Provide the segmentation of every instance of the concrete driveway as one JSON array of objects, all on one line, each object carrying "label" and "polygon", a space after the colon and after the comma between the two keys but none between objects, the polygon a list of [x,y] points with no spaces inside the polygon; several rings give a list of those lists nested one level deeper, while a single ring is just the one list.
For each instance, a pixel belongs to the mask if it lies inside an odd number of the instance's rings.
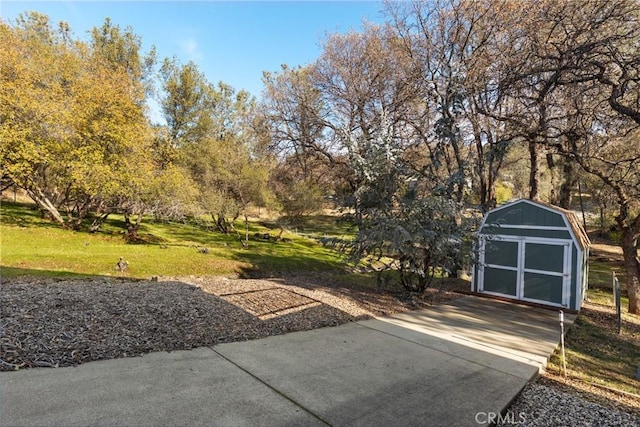
[{"label": "concrete driveway", "polygon": [[[0,373],[0,424],[4,426],[143,425],[289,426],[322,425],[351,426],[471,426],[486,423],[488,413],[500,413],[529,381],[536,376],[560,341],[558,312],[470,296],[446,304],[427,309],[332,327],[187,351],[154,353],[139,357],[87,363],[74,368],[36,369]],[[565,315],[566,324],[572,323],[576,316]]]}]

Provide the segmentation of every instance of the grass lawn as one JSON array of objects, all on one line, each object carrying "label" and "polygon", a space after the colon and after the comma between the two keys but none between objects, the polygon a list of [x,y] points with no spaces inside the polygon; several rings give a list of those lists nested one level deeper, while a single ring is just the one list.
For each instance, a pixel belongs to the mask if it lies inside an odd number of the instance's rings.
[{"label": "grass lawn", "polygon": [[[357,227],[350,223],[335,215],[320,214],[289,220],[290,227],[296,234],[316,238],[323,238],[325,237],[343,239],[349,239],[355,237],[357,231]],[[273,225],[274,229],[277,226]]]},{"label": "grass lawn", "polygon": [[[4,277],[28,274],[53,275],[95,275],[118,276],[115,266],[121,256],[130,264],[125,276],[136,278],[148,278],[155,276],[219,275],[228,274],[279,274],[304,271],[341,271],[344,267],[340,254],[322,246],[312,239],[285,232],[282,237],[289,238],[286,242],[275,242],[252,238],[247,249],[243,248],[237,235],[225,235],[213,230],[204,222],[196,224],[144,221],[139,233],[144,242],[139,244],[127,244],[121,234],[124,229],[121,217],[115,215],[109,219],[98,233],[76,232],[61,229],[58,225],[41,219],[38,212],[24,204],[2,203],[0,229],[1,249],[0,273]],[[265,226],[254,222],[250,224],[250,234],[270,232]],[[244,224],[237,223],[237,229],[244,230]],[[280,230],[272,230],[271,234],[275,236]]]}]

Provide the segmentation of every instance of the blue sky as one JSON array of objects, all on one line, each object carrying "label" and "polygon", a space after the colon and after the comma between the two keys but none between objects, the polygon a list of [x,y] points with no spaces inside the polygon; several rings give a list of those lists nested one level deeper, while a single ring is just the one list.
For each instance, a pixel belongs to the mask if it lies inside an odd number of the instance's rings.
[{"label": "blue sky", "polygon": [[76,36],[87,40],[87,30],[101,25],[106,16],[121,27],[131,26],[136,34],[140,36],[145,50],[155,44],[159,59],[176,56],[182,64],[193,60],[211,83],[222,81],[237,89],[245,89],[259,97],[262,87],[262,71],[279,71],[281,63],[293,66],[310,63],[320,55],[322,40],[326,34],[361,29],[362,19],[372,22],[382,22],[382,2],[368,1],[122,1],[28,1],[0,0],[0,16],[5,21],[11,21],[25,11],[34,10],[48,15],[54,23],[66,20]]}]

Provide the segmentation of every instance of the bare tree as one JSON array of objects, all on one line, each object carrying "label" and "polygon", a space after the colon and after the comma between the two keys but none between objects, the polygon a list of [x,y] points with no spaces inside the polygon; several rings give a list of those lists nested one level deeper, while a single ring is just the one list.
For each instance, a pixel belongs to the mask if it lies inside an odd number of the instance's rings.
[{"label": "bare tree", "polygon": [[[587,172],[597,177],[616,194],[619,209],[615,219],[622,234],[622,246],[628,278],[629,312],[640,314],[640,262],[637,255],[637,240],[640,234],[640,216],[636,202],[640,199],[640,154],[638,150],[638,126],[640,122],[640,58],[637,53],[640,45],[640,9],[636,0],[618,0],[607,2],[586,0],[566,2],[547,1],[534,4],[521,15],[519,31],[521,46],[520,65],[512,64],[511,71],[501,81],[505,94],[522,100],[526,112],[533,111],[538,120],[534,135],[546,149],[552,149],[580,165]],[[522,97],[522,88],[533,88],[534,98]],[[504,120],[515,121],[513,114]]]},{"label": "bare tree", "polygon": [[447,180],[450,193],[459,201],[465,200],[468,184],[472,184],[483,209],[488,209],[495,205],[495,186],[507,151],[514,136],[504,121],[495,119],[503,117],[508,106],[506,98],[497,96],[494,90],[496,63],[501,64],[494,54],[495,45],[492,41],[498,28],[497,19],[500,9],[492,2],[472,2],[454,1],[420,2],[416,1],[411,3],[387,2],[387,10],[411,69],[410,75],[419,91],[420,102],[414,102],[408,119],[429,158],[422,171],[439,180]]}]

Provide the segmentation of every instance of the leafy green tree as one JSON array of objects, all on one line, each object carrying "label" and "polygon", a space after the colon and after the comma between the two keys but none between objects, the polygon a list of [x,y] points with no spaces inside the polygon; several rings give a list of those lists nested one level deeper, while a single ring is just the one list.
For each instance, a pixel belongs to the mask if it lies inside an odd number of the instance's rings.
[{"label": "leafy green tree", "polygon": [[[179,151],[177,162],[188,171],[198,190],[197,200],[201,209],[210,214],[221,232],[228,233],[235,230],[234,223],[242,214],[248,226],[248,208],[252,205],[264,206],[270,198],[266,187],[271,163],[263,154],[263,127],[256,124],[256,101],[245,91],[237,91],[222,82],[216,86],[210,84],[193,63],[181,66],[175,61],[164,60],[162,74],[165,95],[162,101],[162,107],[167,123],[168,143],[162,144],[159,139],[155,145],[165,151],[171,147]],[[246,227],[244,241],[245,246],[249,240]]]},{"label": "leafy green tree", "polygon": [[207,137],[213,132],[212,109],[214,108],[213,97],[214,88],[206,81],[205,76],[200,72],[195,64],[191,62],[186,65],[182,66],[175,60],[164,59],[161,68],[161,74],[164,96],[161,102],[162,111],[167,124],[169,146],[180,148],[190,144],[194,144]]},{"label": "leafy green tree", "polygon": [[401,285],[407,290],[420,293],[430,286],[436,272],[452,274],[461,269],[465,262],[465,255],[470,249],[471,228],[461,222],[460,205],[447,197],[433,195],[420,198],[406,200],[392,212],[372,210],[362,223],[357,238],[350,245],[349,258],[355,262],[365,262],[372,268],[380,273],[388,271],[397,271]]},{"label": "leafy green tree", "polygon": [[[70,164],[75,161],[75,141],[78,136],[74,128],[77,116],[77,94],[87,90],[84,86],[90,76],[83,68],[80,53],[51,27],[46,16],[33,13],[19,18],[15,28],[2,23],[3,50],[2,90],[2,115],[3,163],[3,168],[33,199],[57,221],[66,226],[77,226],[83,212],[91,207],[93,200],[82,193],[74,181]],[[70,206],[65,219],[59,210]]]},{"label": "leafy green tree", "polygon": [[[135,241],[144,213],[149,210],[156,166],[152,157],[152,132],[145,115],[146,109],[145,101],[148,88],[147,79],[155,62],[154,50],[144,57],[141,50],[141,40],[130,27],[122,29],[106,18],[101,27],[95,27],[91,32],[89,64],[100,69],[98,76],[119,77],[115,85],[99,94],[92,94],[86,101],[89,105],[83,126],[87,141],[102,149],[95,157],[101,157],[101,173],[108,181],[96,189],[107,214],[112,211],[124,214],[128,240]],[[88,129],[97,131],[92,134]]]},{"label": "leafy green tree", "polygon": [[284,214],[292,220],[300,219],[304,215],[313,213],[318,211],[323,207],[325,195],[323,190],[317,181],[306,177],[296,168],[297,162],[293,159],[289,159],[292,161],[286,161],[282,162],[273,169],[270,180],[270,184],[274,191],[277,200],[281,207]]},{"label": "leafy green tree", "polygon": [[359,227],[358,236],[346,248],[350,261],[357,263],[364,262],[371,268],[380,272],[391,270],[398,273],[401,285],[407,290],[414,292],[423,292],[430,284],[437,270],[454,271],[460,269],[471,238],[471,229],[468,221],[463,221],[461,204],[446,192],[447,186],[440,186],[443,192],[423,193],[425,176],[416,174],[403,156],[402,143],[397,140],[402,137],[394,132],[394,127],[383,118],[378,132],[370,138],[345,134],[346,144],[350,149],[350,162],[361,183],[355,194],[358,199],[357,223]]},{"label": "leafy green tree", "polygon": [[[131,27],[127,27],[123,29],[116,25],[115,26],[108,16],[100,27],[94,27],[91,31],[91,45],[94,56],[102,61],[114,70],[124,70],[129,76],[132,82],[140,83],[141,82],[148,84],[151,74],[156,62],[155,51],[155,47],[152,47],[150,52],[143,55],[141,51],[141,41],[140,37],[136,35]],[[143,98],[144,93],[138,93],[140,103],[145,100]],[[150,87],[144,85],[139,88],[146,89],[150,89]]]},{"label": "leafy green tree", "polygon": [[[73,117],[65,108],[60,108],[60,100],[65,98],[71,104],[73,99],[68,89],[72,82],[66,82],[62,76],[72,76],[81,65],[71,46],[67,46],[50,25],[46,16],[33,13],[19,18],[16,26],[12,27],[4,22],[0,23],[1,61],[3,65],[0,69],[0,136],[3,142],[0,149],[3,172],[26,191],[42,209],[48,211],[55,220],[64,225],[66,221],[58,210],[70,197],[62,192],[71,179],[59,162],[54,160],[65,158],[69,146],[68,139],[73,136],[65,126]],[[58,56],[63,52],[67,52],[67,61],[63,63]]]},{"label": "leafy green tree", "polygon": [[[262,159],[253,157],[249,149],[240,141],[234,138],[223,140],[207,139],[193,146],[189,154],[192,174],[200,189],[199,203],[205,211],[210,213],[220,232],[227,233],[235,231],[234,223],[240,216],[244,217],[246,226],[248,226],[248,210],[250,206],[264,206],[271,203],[271,196],[267,186],[270,168],[270,164]],[[245,229],[245,245],[248,240],[247,229]]]}]

